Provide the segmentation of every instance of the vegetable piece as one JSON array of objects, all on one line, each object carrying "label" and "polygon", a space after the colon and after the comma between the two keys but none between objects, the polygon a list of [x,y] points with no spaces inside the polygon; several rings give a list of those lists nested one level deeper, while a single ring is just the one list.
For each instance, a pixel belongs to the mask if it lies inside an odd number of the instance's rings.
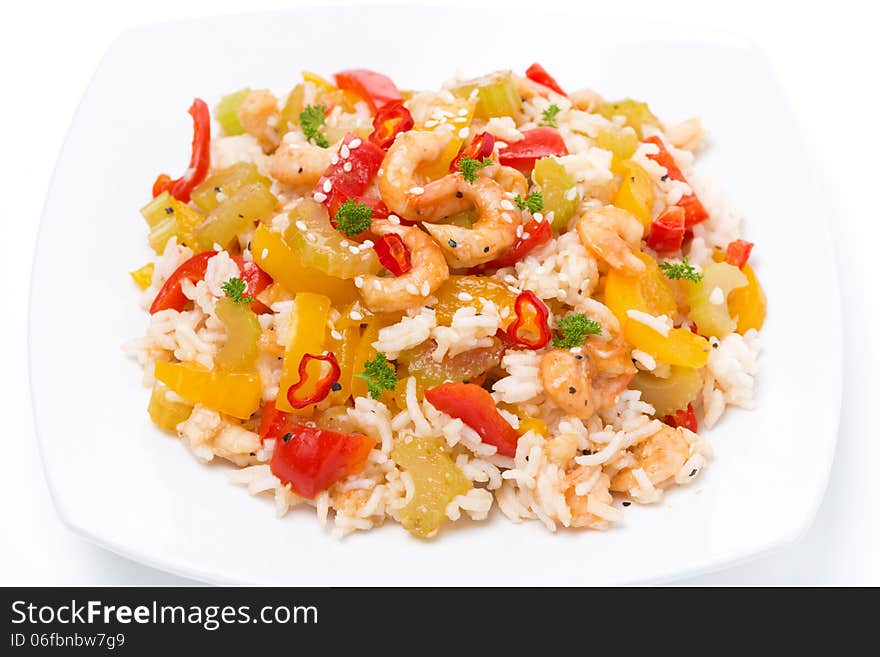
[{"label": "vegetable piece", "polygon": [[657,417],[663,417],[674,413],[678,410],[683,409],[699,395],[703,384],[701,373],[696,369],[687,367],[673,366],[668,378],[660,378],[649,372],[643,371],[637,372],[632,379],[629,388],[641,391],[641,400],[653,406]]},{"label": "vegetable piece", "polygon": [[198,364],[186,362],[178,363],[159,361],[155,367],[155,377],[180,396],[192,403],[199,403],[213,410],[241,419],[247,419],[259,409],[262,391],[260,379],[256,372],[231,372],[219,370],[209,370]]},{"label": "vegetable piece", "polygon": [[203,215],[189,205],[174,198],[168,192],[164,192],[142,208],[141,212],[151,229],[148,239],[151,247],[160,255],[163,251],[170,236],[177,236],[178,244],[189,245],[195,245],[194,230],[204,219]]},{"label": "vegetable piece", "polygon": [[618,101],[602,103],[597,110],[598,113],[610,120],[616,115],[624,116],[626,120],[626,124],[632,127],[640,139],[643,137],[643,126],[648,125],[656,127],[662,127],[660,121],[650,110],[646,103],[630,99],[626,99]]},{"label": "vegetable piece", "polygon": [[540,127],[522,132],[524,138],[520,141],[509,144],[503,149],[499,151],[499,159],[501,164],[514,167],[521,170],[530,170],[534,168],[536,160],[550,156],[560,156],[569,154],[564,142],[557,130],[547,127]]},{"label": "vegetable piece", "polygon": [[686,409],[678,410],[674,413],[663,418],[663,422],[673,427],[683,427],[688,429],[693,432],[697,432],[698,426],[696,415],[694,410],[692,404],[688,403]]},{"label": "vegetable piece", "polygon": [[162,430],[169,432],[176,432],[176,425],[188,419],[192,411],[193,406],[185,402],[168,400],[168,394],[170,390],[164,384],[157,382],[153,386],[148,407],[148,413],[153,423]]},{"label": "vegetable piece", "polygon": [[373,248],[379,260],[383,267],[396,277],[411,271],[412,267],[411,261],[410,252],[399,235],[395,234],[386,234],[377,239],[374,244]]},{"label": "vegetable piece", "polygon": [[157,196],[166,190],[175,198],[185,203],[189,202],[191,190],[204,179],[208,172],[210,165],[210,115],[208,107],[203,100],[196,98],[188,110],[193,119],[194,130],[190,163],[184,175],[180,178],[172,180],[167,174],[161,174],[156,180],[153,187],[153,197]]},{"label": "vegetable piece", "polygon": [[290,210],[289,215],[290,223],[284,235],[286,243],[291,247],[302,266],[316,269],[328,275],[344,279],[352,279],[361,274],[376,274],[380,267],[376,254],[371,248],[363,248],[343,236],[330,222],[326,208],[321,204],[308,198],[303,200]]},{"label": "vegetable piece", "polygon": [[491,269],[512,266],[521,260],[532,251],[552,239],[552,230],[550,222],[546,219],[539,221],[533,218],[523,227],[523,231],[509,251],[489,262],[474,268],[472,273],[479,273]]},{"label": "vegetable piece", "polygon": [[[262,332],[259,322],[255,313],[249,308],[247,303],[239,303],[228,296],[217,301],[215,312],[217,316],[224,324],[227,336],[225,342],[218,351],[215,358],[216,364],[222,369],[234,371],[248,370],[253,367],[258,352],[257,343]],[[229,279],[241,281],[244,285],[242,279]]]},{"label": "vegetable piece", "polygon": [[170,216],[174,214],[173,197],[166,191],[155,197],[143,207],[139,210],[150,228],[154,227]]},{"label": "vegetable piece", "polygon": [[254,234],[251,245],[254,262],[271,277],[291,293],[307,292],[323,295],[331,298],[334,304],[342,305],[352,301],[359,297],[357,290],[351,280],[342,280],[302,264],[297,250],[290,247],[281,234],[274,232],[266,225],[259,225]]},{"label": "vegetable piece", "polygon": [[321,104],[308,105],[300,112],[299,117],[300,126],[307,140],[312,143],[320,147],[325,148],[329,147],[329,142],[327,138],[321,130],[325,123],[326,119],[327,108]]},{"label": "vegetable piece", "polygon": [[631,309],[641,311],[655,316],[664,315],[674,316],[677,310],[674,292],[655,260],[645,253],[634,254],[645,264],[645,271],[637,276],[627,276],[619,270],[610,270],[606,280],[605,303],[623,325],[628,320],[627,311]]},{"label": "vegetable piece", "polygon": [[540,158],[535,162],[532,177],[536,184],[540,185],[543,201],[543,210],[546,220],[551,221],[552,228],[558,232],[564,231],[570,219],[576,211],[579,201],[575,181],[560,162],[553,157]]},{"label": "vegetable piece", "polygon": [[237,234],[246,230],[256,222],[264,221],[273,216],[278,202],[275,196],[271,194],[266,186],[254,182],[241,188],[231,196],[220,203],[195,230],[196,244],[201,248],[211,248],[215,243],[227,248],[235,238]]},{"label": "vegetable piece", "polygon": [[639,145],[639,138],[633,130],[616,126],[611,126],[599,129],[595,142],[597,147],[612,152],[612,159],[611,170],[616,174],[624,175],[623,163],[627,162],[635,153]]},{"label": "vegetable piece", "polygon": [[213,251],[206,251],[193,256],[178,267],[166,280],[154,299],[150,308],[150,313],[154,314],[165,309],[183,310],[189,300],[182,291],[182,281],[185,279],[195,283],[204,278],[208,262],[217,252]]},{"label": "vegetable piece", "polygon": [[538,63],[534,63],[526,69],[526,77],[531,80],[549,88],[559,94],[564,96],[567,95],[552,76]]},{"label": "vegetable piece", "polygon": [[335,163],[329,166],[314,188],[314,200],[326,204],[332,216],[347,199],[362,197],[378,172],[385,154],[376,144],[363,140],[354,133],[347,133],[340,146]]},{"label": "vegetable piece", "polygon": [[543,420],[529,416],[525,416],[521,418],[517,432],[520,437],[531,431],[545,437],[549,437],[549,429]]},{"label": "vegetable piece", "polygon": [[373,439],[360,434],[345,434],[290,422],[283,427],[284,433],[276,441],[270,465],[271,472],[285,484],[290,484],[292,490],[302,497],[313,499],[316,495],[342,479],[362,471],[371,450],[376,443]]},{"label": "vegetable piece", "polygon": [[[471,160],[476,164],[466,165],[472,168],[474,173],[477,169],[492,164],[491,157],[494,151],[495,139],[491,133],[486,132],[482,132],[475,136],[471,143],[458,154],[452,161],[449,168],[450,171],[464,171],[461,166],[462,160]],[[466,178],[470,181],[473,182],[473,178]]]},{"label": "vegetable piece", "polygon": [[270,311],[269,307],[256,300],[257,295],[261,294],[273,281],[270,275],[261,269],[255,262],[245,260],[243,256],[237,255],[231,257],[240,270],[240,278],[244,281],[245,285],[243,296],[249,298],[250,309],[257,314],[262,314]]},{"label": "vegetable piece", "polygon": [[707,336],[713,336],[722,339],[735,330],[736,322],[731,318],[727,303],[728,296],[734,289],[748,287],[748,280],[745,274],[736,267],[725,262],[721,263],[714,262],[707,265],[699,282],[686,284],[686,300],[690,307],[689,317],[693,320],[700,334]]},{"label": "vegetable piece", "polygon": [[150,230],[148,237],[148,245],[158,254],[162,254],[169,239],[176,236],[178,229],[176,219],[169,217],[159,223]]},{"label": "vegetable piece", "polygon": [[304,84],[297,84],[289,93],[281,110],[277,129],[279,136],[283,138],[285,134],[299,125],[299,115],[303,110],[305,105],[304,101],[305,89]]},{"label": "vegetable piece", "polygon": [[239,162],[213,173],[192,191],[192,200],[203,212],[208,213],[212,211],[220,204],[221,200],[230,197],[243,187],[252,184],[263,184],[268,190],[271,185],[271,181],[260,173],[254,163],[248,162]]},{"label": "vegetable piece", "polygon": [[380,148],[387,149],[393,144],[398,134],[411,130],[414,125],[414,121],[408,109],[400,102],[395,102],[386,105],[377,111],[372,123],[373,130],[369,137],[369,141],[375,144]]},{"label": "vegetable piece", "polygon": [[411,534],[420,538],[429,538],[435,534],[446,517],[445,510],[448,504],[457,496],[465,493],[473,486],[455,464],[445,445],[441,441],[425,438],[413,437],[409,440],[398,442],[391,453],[392,460],[411,475],[415,491],[412,500],[399,512],[401,523]]},{"label": "vegetable piece", "polygon": [[464,306],[472,306],[481,309],[481,299],[493,302],[503,317],[507,317],[507,323],[511,322],[515,316],[514,309],[516,295],[510,291],[506,285],[492,278],[475,275],[451,275],[435,293],[438,300],[434,307],[436,320],[439,325],[450,326],[454,312]]},{"label": "vegetable piece", "polygon": [[245,132],[241,124],[238,115],[240,107],[251,90],[247,87],[238,91],[223,96],[214,108],[214,115],[215,119],[219,124],[224,135],[229,136],[239,135]]},{"label": "vegetable piece", "polygon": [[308,354],[319,354],[323,352],[325,335],[331,304],[329,297],[300,291],[294,298],[287,332],[288,340],[282,365],[282,371],[279,383],[279,394],[275,401],[276,409],[287,412],[294,412],[298,415],[309,415],[313,409],[312,405],[297,410],[288,400],[286,393],[290,387],[296,384],[301,378],[299,369],[304,356]]},{"label": "vegetable piece", "polygon": [[264,403],[263,407],[259,432],[261,443],[267,439],[278,439],[284,434],[283,429],[285,425],[289,420],[288,414],[276,408],[274,401],[270,400]]},{"label": "vegetable piece", "polygon": [[725,262],[742,269],[747,262],[754,244],[744,240],[736,240],[729,243],[726,250]]},{"label": "vegetable piece", "polygon": [[668,335],[664,336],[645,324],[628,318],[623,327],[624,335],[628,342],[636,348],[646,352],[660,362],[684,367],[699,368],[706,364],[711,348],[707,339],[684,328],[674,328],[669,330]]},{"label": "vegetable piece", "polygon": [[356,199],[348,198],[339,208],[336,212],[333,218],[333,223],[338,230],[349,237],[355,237],[370,228],[373,214],[372,208],[367,204],[358,202]]},{"label": "vegetable piece", "polygon": [[[476,100],[455,98],[448,102],[443,101],[436,105],[433,112],[418,125],[416,129],[428,131],[448,130],[451,125],[453,129],[452,135],[443,151],[434,161],[423,163],[420,168],[421,174],[428,180],[435,180],[458,168],[451,164],[455,158],[459,156],[470,130],[470,125],[472,121]],[[489,151],[485,156],[491,155]]]},{"label": "vegetable piece", "polygon": [[748,263],[742,267],[742,271],[746,278],[748,283],[746,287],[734,289],[729,295],[727,304],[730,315],[737,319],[736,333],[744,334],[750,329],[761,330],[765,319],[767,308],[767,300],[753,269]]},{"label": "vegetable piece", "polygon": [[602,329],[599,323],[589,318],[582,313],[574,313],[561,318],[557,324],[557,329],[560,334],[553,337],[553,346],[560,348],[569,349],[582,346],[589,335],[601,335]]},{"label": "vegetable piece", "polygon": [[680,250],[682,245],[686,230],[685,225],[685,214],[684,209],[678,206],[669,206],[662,211],[655,220],[651,222],[649,231],[646,241],[648,247],[660,253],[668,253]]},{"label": "vegetable piece", "polygon": [[390,103],[402,103],[404,99],[397,87],[389,77],[376,72],[364,69],[343,70],[335,74],[336,85],[341,89],[352,91],[362,98],[369,106],[373,114]]},{"label": "vegetable piece", "polygon": [[[312,354],[304,354],[298,367],[299,380],[288,388],[285,394],[288,402],[294,409],[302,409],[308,406],[323,401],[338,384],[341,370],[334,354],[330,352],[321,356],[316,356]],[[319,363],[318,367],[309,368],[312,363]]]},{"label": "vegetable piece", "polygon": [[524,199],[517,194],[514,198],[514,202],[521,211],[528,211],[532,214],[543,211],[543,197],[541,192],[533,192]]},{"label": "vegetable piece", "polygon": [[387,358],[384,353],[378,353],[374,358],[363,363],[363,371],[357,372],[354,376],[365,381],[370,397],[377,399],[381,398],[384,390],[394,390],[397,383],[397,376],[394,367],[388,363]]},{"label": "vegetable piece", "polygon": [[697,270],[689,261],[688,256],[685,256],[680,263],[667,261],[658,264],[660,269],[669,280],[687,280],[696,283],[703,279],[703,273]]},{"label": "vegetable piece", "polygon": [[474,118],[485,119],[504,116],[516,116],[522,109],[522,100],[518,92],[510,71],[499,71],[483,77],[462,82],[450,88],[451,93],[460,98],[469,99],[476,90],[477,102],[474,113]]},{"label": "vegetable piece", "polygon": [[333,404],[340,405],[346,403],[351,395],[351,382],[354,371],[354,362],[360,339],[360,326],[349,326],[342,328],[337,327],[336,331],[331,332],[328,347],[331,352],[336,356],[340,371],[338,379],[338,386],[333,386],[327,399]]},{"label": "vegetable piece", "polygon": [[495,446],[500,454],[511,457],[515,455],[518,434],[497,409],[494,401],[488,391],[475,384],[448,382],[424,391],[425,398],[437,409],[453,417],[461,420],[479,434],[485,443]]},{"label": "vegetable piece", "polygon": [[378,338],[378,334],[384,323],[379,317],[371,317],[366,320],[366,325],[363,329],[354,358],[350,385],[352,398],[369,396],[367,380],[358,375],[366,371],[366,362],[374,360],[377,356],[377,352],[372,345]]},{"label": "vegetable piece", "polygon": [[427,341],[412,349],[402,352],[396,362],[405,366],[409,375],[415,377],[422,389],[436,386],[448,381],[467,383],[480,376],[500,363],[503,347],[500,340],[493,338],[493,346],[473,349],[460,353],[452,357],[447,356],[440,361],[434,360],[433,355],[436,345],[431,341]]},{"label": "vegetable piece", "polygon": [[[667,175],[673,180],[688,183],[661,139],[655,135],[644,140],[647,143],[651,143],[659,147],[659,153],[647,156],[668,170]],[[695,194],[691,193],[681,198],[676,204],[685,209],[685,226],[689,228],[709,218],[708,213]]]},{"label": "vegetable piece", "polygon": [[507,335],[515,344],[534,350],[543,348],[550,340],[552,335],[549,325],[549,310],[542,300],[529,290],[524,290],[517,297],[514,303],[514,312],[516,317],[506,330]]},{"label": "vegetable piece", "polygon": [[640,220],[645,228],[651,223],[652,211],[654,200],[653,184],[651,178],[643,168],[632,162],[624,162],[621,166],[623,178],[621,184],[612,200],[613,205],[630,213]]},{"label": "vegetable piece", "polygon": [[150,262],[135,270],[130,272],[132,278],[138,287],[142,290],[147,289],[151,284],[154,271],[154,263]]}]

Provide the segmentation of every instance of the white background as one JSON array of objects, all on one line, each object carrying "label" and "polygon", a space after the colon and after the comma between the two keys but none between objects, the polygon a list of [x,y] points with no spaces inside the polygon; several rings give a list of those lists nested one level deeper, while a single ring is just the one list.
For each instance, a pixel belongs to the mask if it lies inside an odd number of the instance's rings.
[{"label": "white background", "polygon": [[[875,20],[865,13],[866,2],[839,0],[834,3],[707,2],[629,0],[625,3],[577,2],[582,11],[589,6],[598,15],[649,17],[662,23],[722,29],[747,36],[766,51],[793,106],[806,144],[824,166],[826,187],[838,211],[828,219],[836,228],[837,242],[820,253],[801,253],[804,268],[823,268],[836,250],[839,259],[844,319],[845,386],[840,435],[828,492],[813,526],[798,545],[727,570],[683,581],[688,584],[880,584],[880,428],[874,408],[880,395],[880,251],[877,240],[880,223],[877,115],[880,99],[876,67],[880,57]],[[124,29],[140,24],[207,15],[283,7],[298,3],[262,0],[153,0],[144,3],[77,1],[15,3],[0,15],[0,234],[3,297],[0,303],[0,441],[3,458],[0,480],[0,585],[179,584],[187,581],[119,558],[72,535],[58,520],[46,489],[33,433],[26,356],[29,273],[40,213],[55,159],[79,99],[108,44]],[[64,322],[87,321],[111,300],[92,298],[72,273],[64,284],[84,301],[82,317],[59,319],[59,340],[64,340]],[[449,42],[457,57],[478,46],[481,26],[469,25],[464,1],[433,2],[458,5],[466,39]],[[802,330],[815,336],[814,349],[823,349],[823,300],[817,298],[813,307],[803,308]],[[687,76],[687,62],[659,64],[658,74],[670,74],[672,84],[700,84]],[[94,210],[101,213],[101,189],[114,181],[94,180]],[[518,11],[523,2],[485,2],[501,11]],[[798,217],[777,217],[791,225],[793,249],[797,249]],[[87,424],[89,409],[82,409],[82,416],[68,418],[72,427]],[[153,80],[143,80],[161,94],[161,70]],[[821,409],[791,408],[773,412],[819,413]],[[542,0],[537,7],[564,6],[565,2]],[[179,63],[197,75],[200,64]],[[583,84],[589,84],[589,65],[585,63]],[[756,152],[755,158],[773,158],[773,153]],[[584,20],[584,38],[589,38],[589,20]],[[792,271],[791,284],[798,285],[798,272]],[[332,30],[332,26],[306,26],[310,29]],[[156,48],[173,48],[175,44],[156,44]],[[534,35],[537,42],[552,35]],[[320,53],[302,54],[314,60]]]}]

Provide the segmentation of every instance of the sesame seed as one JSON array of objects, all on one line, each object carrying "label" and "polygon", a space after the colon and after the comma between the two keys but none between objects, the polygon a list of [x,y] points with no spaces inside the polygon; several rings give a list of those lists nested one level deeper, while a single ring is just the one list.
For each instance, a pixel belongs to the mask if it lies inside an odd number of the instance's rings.
[{"label": "sesame seed", "polygon": [[357,138],[354,138],[349,144],[349,148],[353,150],[353,149],[357,149],[361,144],[362,143],[361,139]]},{"label": "sesame seed", "polygon": [[364,283],[364,281],[363,276],[358,276],[354,278],[354,283],[357,289],[358,288],[362,288]]},{"label": "sesame seed", "polygon": [[426,280],[422,282],[421,289],[421,294],[423,297],[427,297],[430,293],[430,287],[429,282]]},{"label": "sesame seed", "polygon": [[380,167],[377,173],[378,176],[384,176],[385,171],[383,170],[385,169]]},{"label": "sesame seed", "polygon": [[457,111],[458,116],[463,117],[468,115],[470,111],[466,108],[462,108]]},{"label": "sesame seed", "polygon": [[364,318],[363,314],[355,310],[352,310],[349,314],[350,319],[351,319],[355,321],[360,321]]},{"label": "sesame seed", "polygon": [[340,241],[340,245],[344,248],[346,248],[350,246],[350,242],[347,240],[344,239]]},{"label": "sesame seed", "polygon": [[334,340],[341,341],[342,339],[342,334],[335,330],[331,330],[331,336]]},{"label": "sesame seed", "polygon": [[348,247],[350,252],[355,255],[359,255],[360,251],[359,247],[355,246],[352,246]]},{"label": "sesame seed", "polygon": [[342,145],[340,149],[340,157],[343,159],[348,159],[350,156],[350,150],[348,146],[344,145]]},{"label": "sesame seed", "polygon": [[508,210],[513,210],[515,206],[512,202],[506,199],[502,200],[500,204],[503,209]]},{"label": "sesame seed", "polygon": [[328,194],[331,192],[332,188],[332,180],[328,179],[324,181],[322,188],[324,193]]},{"label": "sesame seed", "polygon": [[269,252],[268,248],[264,248],[261,253],[261,258],[264,260],[268,257],[269,253]]},{"label": "sesame seed", "polygon": [[331,158],[331,165],[335,165],[338,164],[339,160],[339,158],[337,154],[335,152]]},{"label": "sesame seed", "polygon": [[304,221],[300,220],[296,220],[295,225],[299,230],[303,231],[307,231],[309,229],[308,228]]},{"label": "sesame seed", "polygon": [[462,292],[457,295],[458,300],[459,300],[463,302],[468,302],[473,300],[473,296],[470,294],[466,292]]},{"label": "sesame seed", "polygon": [[447,118],[452,118],[455,116],[454,115],[451,111],[447,110],[441,110],[440,114],[444,117]]},{"label": "sesame seed", "polygon": [[508,213],[504,212],[501,215],[502,220],[508,223],[513,223],[513,219]]},{"label": "sesame seed", "polygon": [[428,128],[432,128],[437,126],[438,125],[438,121],[431,119],[432,120],[427,120],[424,125],[424,127]]},{"label": "sesame seed", "polygon": [[469,127],[465,127],[460,129],[458,133],[458,137],[462,139],[466,139],[468,137],[469,133]]},{"label": "sesame seed", "polygon": [[418,294],[418,290],[414,284],[412,283],[408,283],[405,287],[405,289],[409,294],[414,295]]},{"label": "sesame seed", "polygon": [[343,171],[348,172],[352,171],[352,164],[349,160],[349,162],[346,162],[343,166]]},{"label": "sesame seed", "polygon": [[547,221],[552,223],[554,218],[555,211],[550,210],[546,215],[545,218]]},{"label": "sesame seed", "polygon": [[378,280],[373,280],[373,285],[374,289],[380,290],[382,286],[380,281]]},{"label": "sesame seed", "polygon": [[543,213],[539,212],[533,214],[533,217],[535,221],[539,223],[543,222],[544,218],[544,217]]},{"label": "sesame seed", "polygon": [[374,246],[374,242],[373,241],[368,239],[369,240],[365,240],[362,244],[362,249],[368,249],[373,247]]},{"label": "sesame seed", "polygon": [[400,223],[400,218],[393,214],[388,215],[388,221],[393,224],[395,225],[399,225]]},{"label": "sesame seed", "polygon": [[522,225],[518,226],[517,227],[516,232],[516,236],[518,237],[522,237],[523,233],[523,229]]},{"label": "sesame seed", "polygon": [[503,280],[507,283],[512,285],[516,283],[517,281],[516,277],[512,275],[508,274],[509,275],[505,275]]},{"label": "sesame seed", "polygon": [[531,236],[529,232],[525,231],[524,231],[522,235],[523,240],[527,240]]},{"label": "sesame seed", "polygon": [[462,123],[467,123],[468,121],[466,117],[457,117],[452,120],[453,123],[461,124]]},{"label": "sesame seed", "polygon": [[327,199],[327,195],[321,192],[316,192],[313,196],[314,200],[319,203],[323,203]]},{"label": "sesame seed", "polygon": [[574,200],[577,196],[577,189],[573,187],[568,190],[567,191],[565,195],[566,200],[570,201]]},{"label": "sesame seed", "polygon": [[423,194],[425,190],[423,189],[425,188],[417,186],[415,187],[410,188],[409,193],[413,195],[419,195]]},{"label": "sesame seed", "polygon": [[504,141],[496,140],[495,145],[499,150],[503,150],[503,149],[507,148],[508,144]]}]

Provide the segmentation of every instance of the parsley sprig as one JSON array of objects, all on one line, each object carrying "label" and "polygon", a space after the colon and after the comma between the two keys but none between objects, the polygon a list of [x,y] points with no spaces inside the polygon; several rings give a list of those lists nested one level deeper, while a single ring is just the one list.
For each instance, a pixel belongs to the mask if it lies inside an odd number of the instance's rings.
[{"label": "parsley sprig", "polygon": [[373,214],[373,210],[369,205],[359,202],[354,199],[347,199],[339,208],[334,218],[337,229],[344,233],[347,237],[353,237],[370,228]]},{"label": "parsley sprig", "polygon": [[666,277],[672,280],[688,280],[694,282],[698,282],[703,279],[703,274],[697,270],[694,266],[689,263],[688,257],[684,257],[681,263],[668,262],[659,263],[659,267]]},{"label": "parsley sprig", "polygon": [[321,131],[321,126],[325,125],[326,110],[326,106],[319,104],[314,105],[307,105],[299,115],[300,123],[303,132],[307,139],[317,145],[323,148],[327,148],[329,143],[326,137]]},{"label": "parsley sprig", "polygon": [[355,376],[366,381],[369,394],[374,399],[379,399],[384,390],[394,390],[397,383],[397,376],[395,370],[387,361],[387,357],[382,353],[377,353],[376,358],[364,362],[364,371],[356,374]]},{"label": "parsley sprig", "polygon": [[247,289],[247,283],[242,279],[238,277],[231,277],[221,285],[221,288],[228,297],[235,303],[249,303],[253,301],[253,297],[247,296],[243,296]]},{"label": "parsley sprig", "polygon": [[556,118],[557,114],[562,110],[557,104],[552,104],[542,111],[542,120],[538,125],[556,128],[557,127]]},{"label": "parsley sprig", "polygon": [[553,345],[560,348],[569,349],[576,347],[582,346],[589,335],[600,335],[602,331],[601,325],[594,320],[589,318],[582,313],[575,313],[566,316],[559,320],[557,327],[559,334],[553,337]]},{"label": "parsley sprig", "polygon": [[458,168],[465,180],[471,183],[475,182],[477,174],[479,170],[493,164],[493,160],[489,157],[484,157],[481,161],[468,157],[463,157],[458,163]]},{"label": "parsley sprig", "polygon": [[543,200],[542,193],[537,191],[528,195],[528,197],[524,199],[517,194],[514,198],[514,202],[520,210],[527,210],[531,213],[541,212],[543,209]]}]

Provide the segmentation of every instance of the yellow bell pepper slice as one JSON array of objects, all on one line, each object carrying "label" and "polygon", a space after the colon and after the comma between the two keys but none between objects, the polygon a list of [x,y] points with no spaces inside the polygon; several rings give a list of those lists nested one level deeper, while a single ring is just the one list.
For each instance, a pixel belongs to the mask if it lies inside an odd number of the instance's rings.
[{"label": "yellow bell pepper slice", "polygon": [[[468,99],[457,99],[451,103],[438,107],[419,129],[430,131],[453,128],[453,136],[439,157],[432,162],[422,166],[421,173],[431,180],[437,179],[447,174],[452,161],[459,153],[469,134],[469,130],[474,114],[475,103]],[[465,128],[469,129],[467,133],[461,132]]]},{"label": "yellow bell pepper slice", "polygon": [[517,432],[520,436],[525,435],[527,432],[532,431],[544,437],[549,437],[549,430],[547,425],[543,420],[529,416],[526,416],[521,418],[521,420]]},{"label": "yellow bell pepper slice", "polygon": [[741,269],[747,280],[747,286],[733,290],[728,297],[728,309],[731,316],[737,318],[736,333],[743,334],[751,329],[760,330],[766,317],[767,307],[767,299],[754,271],[748,263]]},{"label": "yellow bell pepper slice", "polygon": [[677,309],[674,292],[655,260],[645,253],[634,253],[645,264],[646,270],[638,276],[629,276],[617,270],[611,270],[608,274],[605,287],[605,303],[623,325],[628,319],[627,311],[633,309],[657,316],[662,315],[674,315]]},{"label": "yellow bell pepper slice", "polygon": [[637,217],[646,228],[651,223],[654,200],[653,182],[647,172],[642,167],[630,161],[621,164],[620,168],[623,176],[623,180],[612,201],[613,205],[630,213]]},{"label": "yellow bell pepper slice", "polygon": [[147,289],[151,284],[154,271],[154,263],[151,262],[144,265],[136,270],[130,272],[131,277],[141,290]]},{"label": "yellow bell pepper slice", "polygon": [[377,316],[368,320],[363,330],[354,356],[350,386],[351,394],[353,398],[369,396],[366,381],[356,375],[364,371],[364,362],[374,359],[377,353],[372,343],[378,339],[378,334],[384,323]]},{"label": "yellow bell pepper slice", "polygon": [[494,279],[483,276],[469,275],[451,275],[435,293],[438,300],[434,307],[436,320],[439,325],[450,325],[454,314],[461,307],[472,306],[480,310],[480,305],[477,300],[482,299],[493,302],[501,313],[507,307],[507,313],[505,318],[502,322],[502,327],[506,328],[516,317],[514,310],[514,306],[517,296],[505,285]]},{"label": "yellow bell pepper slice", "polygon": [[335,330],[338,338],[331,333],[328,347],[335,355],[340,368],[339,390],[331,392],[328,398],[334,404],[344,404],[351,395],[351,386],[356,356],[360,342],[360,327],[355,325]]},{"label": "yellow bell pepper slice", "polygon": [[647,325],[629,318],[623,325],[624,336],[630,344],[664,363],[685,367],[698,368],[705,366],[711,349],[709,341],[685,328],[672,328],[666,337]]},{"label": "yellow bell pepper slice", "polygon": [[330,298],[334,304],[340,306],[353,301],[360,297],[352,280],[339,279],[302,265],[297,255],[285,241],[282,235],[271,230],[268,226],[261,224],[256,230],[252,239],[251,250],[256,264],[292,293],[306,292],[324,295]]},{"label": "yellow bell pepper slice", "polygon": [[331,301],[327,296],[305,292],[298,292],[294,299],[290,318],[289,335],[282,366],[282,371],[276,403],[276,409],[300,415],[311,415],[314,405],[301,409],[294,409],[287,400],[287,390],[300,380],[298,369],[304,354],[319,355],[323,354],[326,329],[331,305]]},{"label": "yellow bell pepper slice", "polygon": [[189,362],[175,363],[161,361],[156,363],[155,378],[163,383],[180,396],[193,403],[199,403],[213,410],[241,419],[247,419],[260,408],[262,388],[259,376],[254,372],[227,372],[216,370],[209,370],[198,364]]}]

